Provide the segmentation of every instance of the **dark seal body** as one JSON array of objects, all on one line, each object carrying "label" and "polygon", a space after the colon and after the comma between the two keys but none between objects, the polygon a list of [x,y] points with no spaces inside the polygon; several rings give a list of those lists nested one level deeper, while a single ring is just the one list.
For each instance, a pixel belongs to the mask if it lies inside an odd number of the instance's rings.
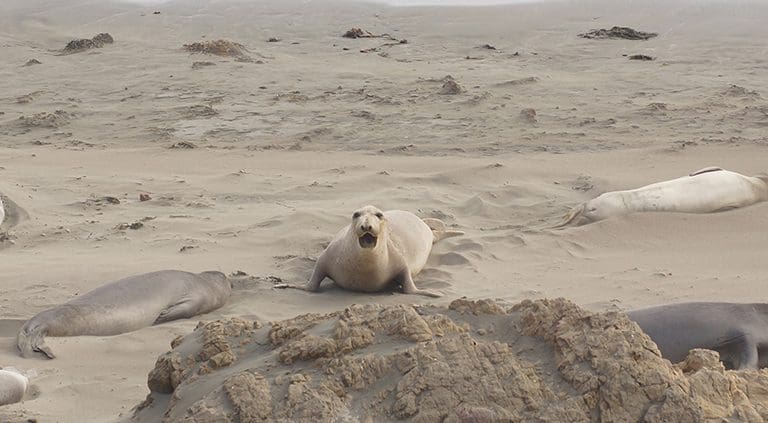
[{"label": "dark seal body", "polygon": [[666,305],[633,311],[627,313],[658,346],[663,357],[674,363],[683,361],[691,349],[700,348],[713,350],[719,352],[721,360],[728,369],[756,369],[768,366],[768,304],[756,303],[744,303],[695,302]]}]

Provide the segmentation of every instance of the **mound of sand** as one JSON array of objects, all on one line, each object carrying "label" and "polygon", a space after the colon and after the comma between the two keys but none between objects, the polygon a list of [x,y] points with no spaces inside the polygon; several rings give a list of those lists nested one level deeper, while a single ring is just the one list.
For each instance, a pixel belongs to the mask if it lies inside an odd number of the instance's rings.
[{"label": "mound of sand", "polygon": [[215,55],[224,57],[245,58],[249,58],[247,49],[243,44],[222,39],[211,41],[195,42],[190,44],[186,44],[182,47],[187,51],[194,53],[201,53]]},{"label": "mound of sand", "polygon": [[564,299],[527,301],[511,307],[492,301],[453,300],[449,307],[393,305],[355,305],[331,314],[308,314],[263,326],[256,322],[236,318],[200,324],[191,335],[173,340],[172,350],[160,356],[148,379],[150,394],[130,418],[135,422],[177,421],[182,422],[283,420],[330,421],[386,421],[403,419],[426,422],[491,421],[698,421],[730,418],[757,421],[768,416],[768,372],[726,372],[713,351],[694,350],[685,362],[675,366],[662,359],[656,346],[628,317],[618,313],[590,313]]},{"label": "mound of sand", "polygon": [[615,26],[610,29],[601,29],[591,30],[585,33],[577,35],[582,38],[593,39],[615,39],[638,40],[646,40],[657,36],[657,33],[638,31],[628,27]]},{"label": "mound of sand", "polygon": [[107,33],[99,33],[91,39],[79,39],[70,41],[63,49],[63,53],[74,53],[94,48],[101,48],[107,44],[112,44],[114,41],[113,37]]}]

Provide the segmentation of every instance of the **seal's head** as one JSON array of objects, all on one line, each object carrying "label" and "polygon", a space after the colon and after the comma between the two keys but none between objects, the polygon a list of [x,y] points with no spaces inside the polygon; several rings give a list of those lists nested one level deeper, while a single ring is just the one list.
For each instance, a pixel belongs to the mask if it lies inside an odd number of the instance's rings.
[{"label": "seal's head", "polygon": [[366,249],[372,249],[377,246],[379,238],[383,232],[386,223],[383,212],[374,206],[366,206],[353,213],[352,220],[352,228],[357,236],[360,247]]},{"label": "seal's head", "polygon": [[558,228],[568,226],[579,226],[606,219],[610,217],[628,213],[626,201],[621,192],[611,192],[600,195],[596,198],[583,203],[573,208],[554,228]]},{"label": "seal's head", "polygon": [[232,287],[231,280],[223,273],[219,271],[204,271],[198,275],[207,282],[209,289],[216,293],[220,293],[224,298],[228,297],[231,292]]},{"label": "seal's head", "polygon": [[601,195],[596,198],[586,202],[581,216],[582,221],[578,224],[584,224],[598,221],[606,219],[610,217],[622,215],[628,213],[627,201],[623,196],[621,192],[609,192]]}]

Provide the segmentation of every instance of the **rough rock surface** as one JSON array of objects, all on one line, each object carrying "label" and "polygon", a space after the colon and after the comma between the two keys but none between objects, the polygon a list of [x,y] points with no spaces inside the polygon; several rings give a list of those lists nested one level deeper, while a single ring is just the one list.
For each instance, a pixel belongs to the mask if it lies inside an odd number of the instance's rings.
[{"label": "rough rock surface", "polygon": [[452,76],[448,75],[442,79],[443,83],[441,87],[438,92],[438,94],[445,95],[455,95],[464,92],[464,89],[456,82]]},{"label": "rough rock surface", "polygon": [[582,38],[593,39],[614,39],[637,40],[647,40],[657,36],[657,33],[638,31],[628,27],[615,26],[610,29],[599,29],[591,30],[585,33],[577,35]]},{"label": "rough rock surface", "polygon": [[221,39],[217,40],[197,42],[186,44],[182,47],[187,51],[193,53],[200,53],[226,57],[233,57],[239,60],[244,61],[252,60],[248,55],[248,51],[246,47],[239,43]]},{"label": "rough rock surface", "polygon": [[537,421],[645,421],[649,422],[762,421],[768,418],[768,371],[737,372],[725,370],[714,351],[693,350],[685,362],[674,365],[661,358],[656,345],[621,313],[591,313],[563,299],[526,301],[514,306],[492,301],[459,299],[447,307],[358,305],[327,315],[309,314],[259,327],[258,323],[237,319],[200,324],[193,333],[172,343],[173,349],[161,356],[149,377],[150,394],[130,418],[134,422],[242,422],[271,421],[363,422],[405,420],[419,422]]},{"label": "rough rock surface", "polygon": [[66,53],[74,53],[94,48],[101,48],[108,44],[114,43],[113,37],[107,33],[99,33],[91,39],[78,39],[70,41],[62,50]]},{"label": "rough rock surface", "polygon": [[51,128],[53,129],[58,128],[67,124],[72,120],[73,116],[72,114],[63,110],[56,110],[52,113],[44,112],[37,113],[31,116],[22,115],[18,119],[19,126],[26,129],[43,128]]}]

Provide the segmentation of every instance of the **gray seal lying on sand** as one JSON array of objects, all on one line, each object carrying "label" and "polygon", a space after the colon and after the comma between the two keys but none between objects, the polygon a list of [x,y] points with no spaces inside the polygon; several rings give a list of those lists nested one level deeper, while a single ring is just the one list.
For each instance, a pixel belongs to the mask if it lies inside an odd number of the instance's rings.
[{"label": "gray seal lying on sand", "polygon": [[768,355],[760,354],[768,345],[768,304],[750,303],[693,302],[665,305],[627,312],[628,317],[637,323],[641,328],[658,345],[663,357],[674,363],[683,361],[691,349],[699,348],[719,351],[721,360],[728,369],[754,369],[768,367]]},{"label": "gray seal lying on sand", "polygon": [[28,378],[25,376],[12,370],[0,369],[0,406],[11,404],[21,401],[28,387],[29,383]]},{"label": "gray seal lying on sand", "polygon": [[393,210],[384,212],[373,206],[366,206],[354,212],[351,224],[339,231],[317,261],[311,279],[306,285],[300,286],[286,284],[276,285],[277,288],[295,288],[311,291],[317,291],[322,280],[327,276],[343,289],[366,292],[378,292],[394,282],[401,285],[404,293],[438,297],[442,294],[417,288],[412,277],[419,273],[425,265],[433,244],[443,238],[460,235],[464,232],[447,230],[445,224],[437,219],[422,219],[407,211]]},{"label": "gray seal lying on sand", "polygon": [[44,341],[44,336],[78,336],[83,335],[106,336],[120,334],[156,324],[206,313],[217,309],[225,304],[231,293],[230,282],[223,273],[216,271],[203,272],[198,274],[175,270],[163,270],[129,277],[104,285],[56,307],[39,313],[24,324],[17,335],[17,344],[22,356],[29,357],[35,352],[39,352],[50,358],[56,357]]},{"label": "gray seal lying on sand", "polygon": [[759,175],[751,177],[717,167],[708,167],[680,178],[656,183],[630,190],[607,192],[572,209],[556,227],[585,224],[615,216],[638,212],[665,212],[706,213],[717,212],[751,205],[768,199],[768,175]]}]

